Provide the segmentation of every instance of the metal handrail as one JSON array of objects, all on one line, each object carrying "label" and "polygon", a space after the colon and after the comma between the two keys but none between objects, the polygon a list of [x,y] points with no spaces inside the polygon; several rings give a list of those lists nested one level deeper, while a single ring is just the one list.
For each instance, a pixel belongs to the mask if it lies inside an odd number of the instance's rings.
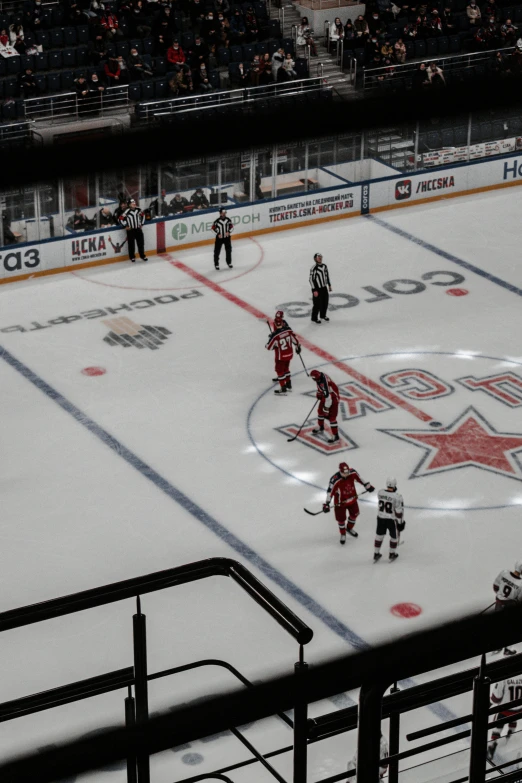
[{"label": "metal handrail", "polygon": [[119,86],[107,88],[105,92],[97,96],[88,97],[80,100],[75,92],[62,93],[23,100],[25,119],[39,122],[52,122],[65,119],[72,120],[84,119],[89,116],[106,116],[114,112],[128,111],[130,103],[127,84]]},{"label": "metal handrail", "polygon": [[[430,58],[426,57],[400,64],[395,64],[388,66],[379,66],[375,68],[364,68],[363,90],[376,85],[379,77],[393,74],[393,76],[401,77],[415,72],[421,63],[436,62],[439,67],[443,70],[456,70],[469,67],[482,60],[489,61],[493,59],[499,49],[493,49],[479,52],[438,56]],[[515,47],[505,47],[500,51],[507,53],[514,51]]]}]

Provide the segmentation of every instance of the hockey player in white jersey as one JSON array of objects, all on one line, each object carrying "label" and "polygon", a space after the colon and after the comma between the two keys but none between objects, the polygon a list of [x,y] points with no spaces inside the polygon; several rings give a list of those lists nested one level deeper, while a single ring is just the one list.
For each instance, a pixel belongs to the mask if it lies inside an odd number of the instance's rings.
[{"label": "hockey player in white jersey", "polygon": [[[513,719],[509,721],[506,736],[507,739],[513,734],[517,726],[517,717],[522,715],[522,705],[503,710],[502,705],[507,704],[518,699],[522,698],[522,675],[516,675],[512,677],[496,683],[493,688],[491,695],[491,706],[495,706],[499,708],[499,712],[495,715],[494,721],[506,717],[512,717]],[[488,757],[492,760],[495,753],[499,739],[500,739],[504,726],[497,726],[492,729],[491,737],[488,746]],[[516,653],[516,649],[507,653],[504,649],[504,655]]]},{"label": "hockey player in white jersey", "polygon": [[[381,761],[389,756],[389,750],[387,742],[381,732],[380,749],[380,755],[381,763],[379,768],[380,778],[382,779],[386,773],[388,768],[388,762]],[[349,771],[356,771],[357,767],[357,754],[355,754],[352,760],[348,762],[347,769]],[[356,783],[356,777],[352,777],[347,779],[351,783]]]},{"label": "hockey player in white jersey", "polygon": [[405,529],[403,496],[397,492],[397,482],[395,478],[388,478],[386,481],[386,488],[379,490],[378,495],[377,525],[374,547],[374,562],[377,562],[382,556],[380,549],[387,531],[390,535],[390,542],[389,561],[397,560],[398,554],[396,550],[399,544],[400,533]]},{"label": "hockey player in white jersey", "polygon": [[[514,566],[513,571],[504,570],[499,573],[493,584],[493,589],[495,593],[495,611],[501,610],[513,605],[517,602],[522,600],[522,561],[518,561]],[[504,649],[505,654],[515,654],[508,648]]]}]

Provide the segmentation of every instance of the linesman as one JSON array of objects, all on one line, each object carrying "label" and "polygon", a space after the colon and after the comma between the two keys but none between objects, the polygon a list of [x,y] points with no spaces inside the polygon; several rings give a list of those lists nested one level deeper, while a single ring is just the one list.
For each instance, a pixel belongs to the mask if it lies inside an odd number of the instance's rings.
[{"label": "linesman", "polygon": [[219,270],[219,258],[222,246],[225,246],[226,262],[229,268],[233,268],[232,261],[231,234],[234,228],[232,221],[228,217],[225,209],[221,208],[219,212],[219,216],[212,225],[212,229],[216,235],[214,250],[214,263],[215,269]]},{"label": "linesman", "polygon": [[128,208],[124,210],[119,220],[125,228],[127,233],[129,257],[131,262],[135,262],[135,244],[137,244],[138,250],[141,260],[147,261],[144,245],[144,236],[142,226],[145,218],[144,214],[138,206],[135,199],[130,199]]},{"label": "linesman", "polygon": [[323,261],[323,255],[317,252],[314,256],[315,265],[311,268],[309,279],[313,297],[313,305],[311,317],[312,322],[317,323],[321,323],[321,319],[328,322],[330,320],[327,314],[329,299],[329,293],[332,289],[327,266]]}]

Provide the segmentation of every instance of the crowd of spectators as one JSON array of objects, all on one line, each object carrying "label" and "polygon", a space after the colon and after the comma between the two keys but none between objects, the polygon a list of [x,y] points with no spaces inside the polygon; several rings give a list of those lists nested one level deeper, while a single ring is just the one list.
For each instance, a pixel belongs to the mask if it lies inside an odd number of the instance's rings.
[{"label": "crowd of spectators", "polygon": [[[265,0],[233,3],[226,0],[62,0],[56,5],[43,5],[41,0],[25,0],[22,13],[10,16],[0,13],[0,46],[11,47],[18,52],[20,64],[0,59],[0,99],[33,98],[46,92],[75,91],[84,106],[94,98],[99,98],[108,87],[163,78],[166,94],[153,97],[170,97],[211,91],[221,86],[218,69],[229,67],[232,86],[255,86],[298,77],[291,41],[282,41],[279,23],[269,20]],[[307,20],[303,19],[300,29],[300,41],[308,42],[316,54],[315,44]],[[46,79],[45,71],[67,70],[74,75],[68,79]],[[17,78],[15,91],[11,82],[4,91],[1,77],[5,75]],[[61,47],[60,57],[50,57]]]}]

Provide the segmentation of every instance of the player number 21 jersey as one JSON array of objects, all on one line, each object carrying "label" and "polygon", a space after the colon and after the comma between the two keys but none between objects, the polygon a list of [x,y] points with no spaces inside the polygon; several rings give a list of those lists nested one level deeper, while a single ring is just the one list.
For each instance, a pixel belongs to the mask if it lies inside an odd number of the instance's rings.
[{"label": "player number 21 jersey", "polygon": [[391,519],[397,521],[401,520],[403,515],[403,498],[401,494],[396,492],[391,492],[382,488],[378,493],[378,517],[385,519]]}]

